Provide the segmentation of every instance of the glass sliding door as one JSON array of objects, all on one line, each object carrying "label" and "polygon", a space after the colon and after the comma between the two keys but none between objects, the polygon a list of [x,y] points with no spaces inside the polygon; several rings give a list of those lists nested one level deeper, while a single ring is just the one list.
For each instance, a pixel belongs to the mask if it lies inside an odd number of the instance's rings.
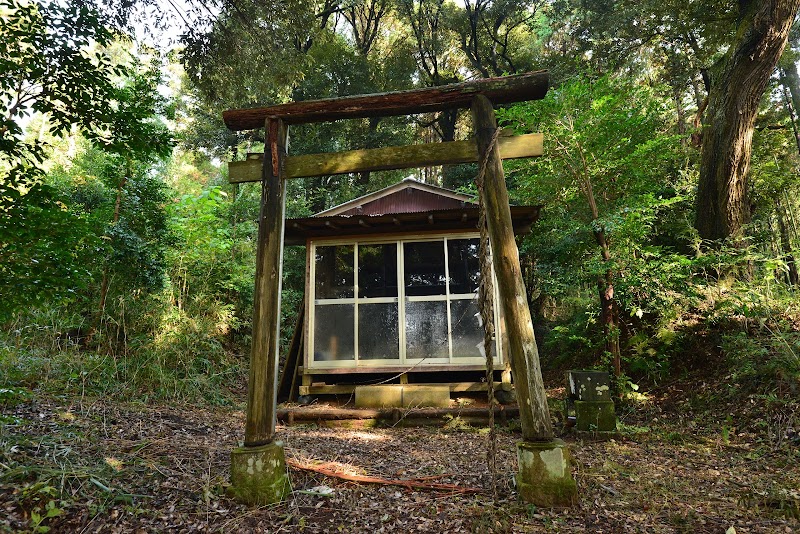
[{"label": "glass sliding door", "polygon": [[[483,331],[477,301],[477,289],[480,281],[477,237],[442,237],[408,239],[391,242],[365,242],[334,244],[312,244],[312,302],[309,319],[311,326],[310,365],[320,367],[376,367],[397,365],[460,364],[478,365],[483,363]],[[493,352],[498,362],[498,343],[494,343]]]},{"label": "glass sliding door", "polygon": [[314,263],[314,274],[313,355],[313,362],[355,361],[355,329],[354,325],[355,307],[354,245],[315,246]]},{"label": "glass sliding door", "polygon": [[480,281],[479,248],[479,239],[447,239],[448,276],[451,323],[452,359],[469,358],[485,358],[480,349],[483,344],[483,329],[477,301],[477,294]]},{"label": "glass sliding door", "polygon": [[397,243],[387,244],[358,244],[358,298],[357,302],[358,314],[358,358],[360,362],[376,363],[376,361],[388,360],[396,362],[400,360],[398,280]]},{"label": "glass sliding door", "polygon": [[407,241],[403,243],[404,302],[405,356],[407,360],[440,360],[447,361],[449,357],[449,323],[447,303],[447,283],[444,241],[440,239],[431,241]]}]

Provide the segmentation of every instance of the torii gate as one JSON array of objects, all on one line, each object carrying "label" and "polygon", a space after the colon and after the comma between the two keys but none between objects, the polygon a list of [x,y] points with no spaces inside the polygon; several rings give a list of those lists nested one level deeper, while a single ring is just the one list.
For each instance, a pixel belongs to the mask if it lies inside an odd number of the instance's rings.
[{"label": "torii gate", "polygon": [[[483,198],[495,272],[510,345],[510,359],[519,406],[523,439],[518,445],[519,472],[517,485],[522,499],[540,506],[567,505],[575,503],[578,494],[569,469],[569,453],[562,441],[554,438],[514,233],[501,158],[542,156],[542,133],[505,138],[495,150],[497,123],[492,105],[542,99],[548,90],[549,73],[541,71],[519,75],[486,79],[424,89],[290,103],[263,108],[231,110],[222,113],[226,126],[234,132],[265,127],[267,133],[263,158],[230,163],[230,182],[262,181],[262,193],[259,223],[252,340],[244,446],[232,451],[231,478],[234,493],[240,500],[257,505],[282,501],[290,491],[282,443],[275,440],[280,308],[285,202],[284,180],[292,178],[472,162],[481,162],[484,175]],[[359,150],[338,153],[291,156],[287,155],[288,125],[345,119],[405,115],[471,107],[476,140]]]}]

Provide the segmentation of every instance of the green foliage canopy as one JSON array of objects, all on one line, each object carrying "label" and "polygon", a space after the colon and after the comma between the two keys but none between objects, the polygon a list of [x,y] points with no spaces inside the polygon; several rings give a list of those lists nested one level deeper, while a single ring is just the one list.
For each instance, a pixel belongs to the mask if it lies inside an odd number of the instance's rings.
[{"label": "green foliage canopy", "polygon": [[[81,3],[30,3],[2,0],[0,24],[0,101],[7,106],[0,125],[0,298],[3,302],[0,322],[21,307],[48,299],[73,298],[77,291],[88,286],[96,262],[89,260],[115,241],[137,258],[159,254],[150,239],[145,239],[126,221],[112,228],[93,232],[92,211],[71,202],[69,193],[55,189],[43,175],[45,158],[56,138],[80,133],[109,157],[106,163],[131,170],[136,164],[147,165],[169,154],[173,145],[170,133],[157,117],[168,111],[156,89],[161,77],[154,65],[144,69],[135,61],[122,61],[108,52],[117,37],[97,12]],[[144,184],[153,178],[144,167],[128,198],[134,210],[152,214],[144,190],[154,190]],[[23,129],[32,112],[43,116],[51,138],[33,137]],[[136,265],[127,254],[116,263],[133,270]],[[160,230],[151,217],[142,229],[158,234]],[[157,212],[164,201],[163,193],[152,196]],[[156,281],[146,268],[141,271],[149,287]],[[121,182],[105,185],[117,188]]]},{"label": "green foliage canopy", "polygon": [[0,192],[4,201],[10,193],[7,183],[35,170],[28,166],[32,163],[41,163],[44,157],[43,146],[39,140],[27,141],[23,136],[22,121],[34,111],[48,115],[50,134],[60,136],[70,131],[75,125],[90,138],[101,143],[112,142],[106,135],[110,109],[116,97],[113,79],[125,72],[102,50],[116,38],[96,12],[80,2],[28,2],[17,0],[0,0],[0,82],[0,103],[4,111],[0,121],[0,164],[12,168],[5,178],[5,186]]},{"label": "green foliage canopy", "polygon": [[[522,250],[534,260],[534,290],[540,295],[567,301],[586,294],[591,318],[597,315],[595,280],[611,268],[614,274],[614,297],[632,330],[645,315],[652,319],[671,318],[681,304],[675,301],[676,289],[687,281],[690,262],[680,254],[688,248],[689,226],[673,218],[688,206],[683,175],[684,156],[678,139],[670,133],[666,100],[653,88],[608,76],[597,79],[582,78],[552,89],[545,100],[513,106],[498,113],[503,121],[521,131],[544,131],[547,154],[542,158],[509,164],[509,174],[517,199],[525,203],[544,204],[543,217],[526,240]],[[593,234],[603,230],[610,248],[611,264],[602,261]],[[596,218],[588,203],[590,194],[598,206]],[[664,228],[664,219],[673,221],[674,227]],[[677,244],[672,237],[676,232],[683,235]]]}]

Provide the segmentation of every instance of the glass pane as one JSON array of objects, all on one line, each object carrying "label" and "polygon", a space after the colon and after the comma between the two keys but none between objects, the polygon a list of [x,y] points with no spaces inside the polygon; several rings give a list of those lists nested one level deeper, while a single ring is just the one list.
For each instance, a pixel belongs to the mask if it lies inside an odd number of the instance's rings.
[{"label": "glass pane", "polygon": [[448,258],[448,264],[450,279],[450,294],[463,294],[474,293],[478,286],[480,278],[479,257],[479,239],[452,239],[447,242]]},{"label": "glass pane", "polygon": [[448,341],[447,310],[445,301],[427,302],[407,302],[405,310],[406,348],[406,359],[434,358],[449,358]]},{"label": "glass pane", "polygon": [[398,303],[376,303],[374,304],[359,304],[359,328],[358,332],[359,342],[359,360],[384,359],[399,359]]},{"label": "glass pane", "polygon": [[418,242],[404,243],[404,266],[406,295],[413,296],[442,295],[446,294],[446,285],[444,251],[443,241],[432,241],[430,242]]},{"label": "glass pane", "polygon": [[396,297],[398,293],[397,284],[397,244],[359,245],[358,250],[358,275],[359,297]]},{"label": "glass pane", "polygon": [[354,304],[333,304],[331,305],[315,305],[314,336],[314,361],[331,361],[354,360]]},{"label": "glass pane", "polygon": [[315,299],[353,298],[354,274],[354,245],[338,245],[336,246],[320,246],[316,247]]},{"label": "glass pane", "polygon": [[[450,304],[451,309],[453,353],[453,358],[482,357],[477,345],[479,343],[483,344],[483,330],[478,313],[479,312],[476,300],[452,300]],[[497,356],[493,351],[493,357]],[[496,350],[493,345],[492,350]]]}]

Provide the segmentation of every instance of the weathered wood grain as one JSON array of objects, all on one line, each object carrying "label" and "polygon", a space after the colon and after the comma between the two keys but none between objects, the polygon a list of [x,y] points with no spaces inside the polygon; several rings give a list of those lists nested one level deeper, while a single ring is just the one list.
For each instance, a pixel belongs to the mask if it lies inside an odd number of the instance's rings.
[{"label": "weathered wood grain", "polygon": [[540,441],[551,440],[554,436],[547,403],[533,327],[519,260],[519,253],[514,236],[509,200],[501,159],[496,150],[489,152],[497,125],[492,103],[484,96],[480,95],[473,98],[472,113],[481,159],[488,158],[485,168],[483,189],[487,223],[498,290],[510,348],[510,358],[519,407],[523,438],[530,441]]},{"label": "weathered wood grain", "polygon": [[[358,386],[354,384],[335,384],[329,385],[322,385],[300,386],[299,395],[345,394],[352,394]],[[413,386],[448,386],[453,393],[468,392],[486,392],[488,388],[487,382],[438,382],[436,383],[414,383]],[[511,386],[510,381],[507,385],[502,382],[495,382],[495,389],[499,390],[503,389],[510,390]]]},{"label": "weathered wood grain", "polygon": [[276,422],[276,395],[277,391],[280,306],[285,205],[285,181],[281,173],[287,145],[287,128],[280,120],[270,119],[267,124],[268,140],[265,149],[265,157],[271,164],[263,166],[262,192],[257,253],[251,355],[248,386],[248,395],[244,446],[251,447],[263,445],[273,441]]},{"label": "weathered wood grain", "polygon": [[[342,152],[292,156],[286,156],[285,178],[295,178],[408,168],[478,162],[478,149],[474,140],[449,142],[355,150]],[[543,154],[543,133],[534,133],[516,136],[499,138],[500,154],[502,159],[511,159],[540,156]],[[261,157],[250,157],[245,161],[229,162],[229,183],[253,182],[262,180]]]},{"label": "weathered wood grain", "polygon": [[469,107],[472,98],[477,94],[485,95],[497,104],[543,99],[548,89],[549,75],[546,70],[512,76],[483,79],[436,87],[386,93],[296,102],[266,107],[223,111],[223,119],[229,129],[237,131],[261,128],[267,118],[281,119],[288,124],[297,124],[355,118],[401,115],[431,112],[447,109]]}]

